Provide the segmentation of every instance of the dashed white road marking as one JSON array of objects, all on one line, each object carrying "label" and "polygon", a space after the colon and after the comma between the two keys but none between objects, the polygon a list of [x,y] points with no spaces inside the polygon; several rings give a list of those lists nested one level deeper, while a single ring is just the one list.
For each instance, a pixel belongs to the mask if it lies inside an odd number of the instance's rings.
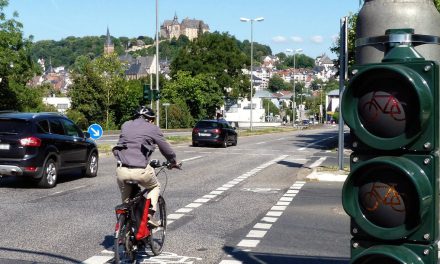
[{"label": "dashed white road marking", "polygon": [[[247,249],[257,247],[260,242],[273,225],[283,213],[287,208],[290,203],[305,183],[304,181],[296,181],[289,189],[279,200],[266,214],[257,224],[255,224],[252,230],[250,230],[245,239],[243,239],[236,245],[239,247],[238,251],[247,251]],[[218,264],[237,264],[242,263],[241,261],[231,260],[223,260]]]},{"label": "dashed white road marking", "polygon": [[[234,187],[241,182],[250,177],[255,175],[262,170],[289,156],[287,155],[282,155],[257,167],[248,172],[247,172],[224,184],[220,187],[201,197],[195,200],[184,207],[177,210],[167,216],[167,225],[171,224],[175,221],[183,217],[188,213],[208,202],[229,189]],[[278,218],[276,217],[271,217],[271,214],[279,216],[275,208],[268,216],[262,218],[262,222],[254,226],[257,229],[269,230],[271,226]],[[83,264],[101,264],[105,263],[113,258],[113,252],[111,252],[111,256],[94,256],[84,261]],[[246,240],[242,240],[239,245],[241,247],[254,247],[258,244],[260,240],[248,239]],[[264,237],[267,231],[253,230],[248,235],[252,238],[257,238]],[[222,261],[221,264],[237,264],[242,262],[236,261]],[[202,155],[182,160],[183,161],[188,161],[202,158]],[[247,249],[241,249],[241,251],[245,251]],[[276,204],[280,206],[285,204]]]},{"label": "dashed white road marking", "polygon": [[328,157],[322,157],[320,158],[309,166],[311,168],[315,168],[321,165],[327,158]]},{"label": "dashed white road marking", "polygon": [[204,157],[202,156],[196,156],[191,158],[185,159],[183,159],[182,162],[190,161],[193,160],[198,159]]}]

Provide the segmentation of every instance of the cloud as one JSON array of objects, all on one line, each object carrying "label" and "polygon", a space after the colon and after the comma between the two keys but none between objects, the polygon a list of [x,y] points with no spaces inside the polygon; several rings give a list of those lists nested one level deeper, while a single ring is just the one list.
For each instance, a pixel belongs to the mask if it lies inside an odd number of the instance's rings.
[{"label": "cloud", "polygon": [[303,42],[303,38],[298,36],[292,36],[291,39],[293,42],[298,43],[302,43]]},{"label": "cloud", "polygon": [[322,36],[317,35],[312,37],[311,36],[311,41],[314,43],[319,44],[323,43],[324,39]]},{"label": "cloud", "polygon": [[272,41],[276,43],[283,43],[287,42],[287,38],[283,36],[276,36],[272,38]]}]

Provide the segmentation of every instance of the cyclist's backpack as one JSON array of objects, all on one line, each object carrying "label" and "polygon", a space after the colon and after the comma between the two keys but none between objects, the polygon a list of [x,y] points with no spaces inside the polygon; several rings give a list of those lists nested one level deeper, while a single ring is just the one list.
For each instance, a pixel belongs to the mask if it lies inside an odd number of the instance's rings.
[{"label": "cyclist's backpack", "polygon": [[143,196],[141,196],[139,201],[136,205],[134,212],[134,230],[135,238],[138,240],[142,239],[148,236],[149,235],[148,222],[148,216],[150,204],[151,200],[146,198]]}]

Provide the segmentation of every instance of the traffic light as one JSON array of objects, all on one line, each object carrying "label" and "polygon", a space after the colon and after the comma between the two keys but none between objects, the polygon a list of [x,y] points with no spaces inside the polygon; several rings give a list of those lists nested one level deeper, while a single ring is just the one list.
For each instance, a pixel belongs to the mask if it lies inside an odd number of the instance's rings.
[{"label": "traffic light", "polygon": [[151,91],[150,86],[151,85],[145,84],[143,86],[143,99],[147,101],[151,101],[152,99],[152,89]]},{"label": "traffic light", "polygon": [[155,100],[155,101],[160,99],[161,97],[160,91],[158,90],[152,90],[152,99]]},{"label": "traffic light", "polygon": [[[438,263],[437,243],[439,230],[439,156],[439,88],[439,66],[437,62],[425,60],[408,42],[400,43],[393,42],[386,45],[384,58],[381,63],[358,65],[351,71],[354,75],[342,97],[342,111],[344,120],[350,128],[353,152],[350,158],[350,172],[344,184],[342,192],[342,201],[344,209],[350,217],[352,238],[351,243],[351,263],[361,264],[386,263]],[[389,41],[413,34],[412,29],[386,30]]]}]

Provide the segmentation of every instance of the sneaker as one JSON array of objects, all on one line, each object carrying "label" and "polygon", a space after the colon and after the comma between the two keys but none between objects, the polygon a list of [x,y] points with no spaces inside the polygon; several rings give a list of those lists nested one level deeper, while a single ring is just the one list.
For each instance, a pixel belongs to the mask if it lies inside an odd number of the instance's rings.
[{"label": "sneaker", "polygon": [[148,216],[149,221],[148,219],[148,224],[153,227],[156,228],[154,227],[158,227],[160,226],[160,222],[154,219],[152,215],[150,213]]}]

